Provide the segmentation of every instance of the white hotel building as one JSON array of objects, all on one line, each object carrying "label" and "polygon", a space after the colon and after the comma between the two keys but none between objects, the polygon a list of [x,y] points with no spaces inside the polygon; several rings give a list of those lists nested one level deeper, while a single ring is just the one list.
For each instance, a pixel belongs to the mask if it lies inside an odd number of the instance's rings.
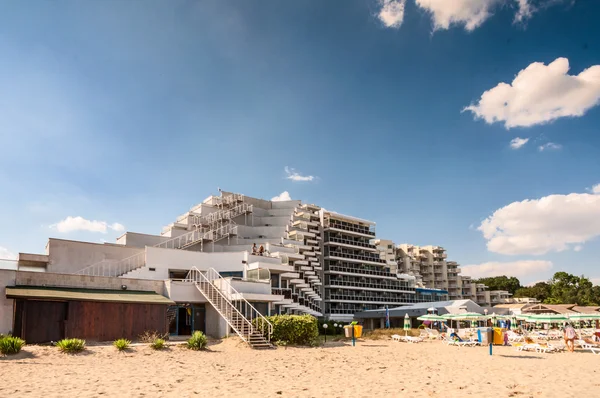
[{"label": "white hotel building", "polygon": [[[435,269],[439,251],[431,249],[429,270],[421,274],[413,272],[413,263],[408,259],[399,266],[396,259],[383,259],[375,243],[375,223],[325,210],[318,206],[298,201],[270,201],[222,191],[219,196],[210,196],[181,215],[155,235],[127,231],[114,242],[101,244],[50,238],[44,254],[20,253],[14,270],[0,270],[0,290],[8,292],[0,296],[0,334],[15,329],[17,301],[33,293],[16,289],[24,286],[51,289],[55,296],[67,301],[71,291],[61,293],[60,289],[96,289],[120,289],[153,290],[171,303],[167,311],[167,330],[172,335],[186,335],[197,329],[219,338],[233,331],[255,346],[268,343],[268,336],[249,330],[253,319],[265,315],[289,313],[308,314],[327,319],[351,321],[355,312],[420,302],[445,300],[452,286],[449,282],[436,284]],[[253,254],[252,244],[265,247],[264,256]],[[421,275],[427,288],[420,286]],[[445,263],[445,271],[453,268]]]}]

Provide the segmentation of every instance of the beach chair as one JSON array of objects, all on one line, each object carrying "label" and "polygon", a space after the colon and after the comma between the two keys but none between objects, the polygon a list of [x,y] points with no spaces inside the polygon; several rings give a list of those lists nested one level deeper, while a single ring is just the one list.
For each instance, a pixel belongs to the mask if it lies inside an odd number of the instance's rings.
[{"label": "beach chair", "polygon": [[516,343],[525,341],[525,340],[524,336],[518,334],[511,330],[510,330],[507,332],[509,344],[510,343]]},{"label": "beach chair", "polygon": [[402,341],[402,336],[398,335],[399,334],[395,334],[391,336],[391,339],[394,341]]}]

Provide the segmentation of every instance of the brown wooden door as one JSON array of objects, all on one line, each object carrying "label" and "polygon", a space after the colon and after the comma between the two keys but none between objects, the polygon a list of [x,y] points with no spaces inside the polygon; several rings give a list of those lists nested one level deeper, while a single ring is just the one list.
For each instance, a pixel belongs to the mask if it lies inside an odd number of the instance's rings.
[{"label": "brown wooden door", "polygon": [[31,300],[27,300],[25,307],[25,339],[27,343],[41,343],[60,340],[64,338],[64,322],[66,318],[67,310],[67,302],[39,301]]}]

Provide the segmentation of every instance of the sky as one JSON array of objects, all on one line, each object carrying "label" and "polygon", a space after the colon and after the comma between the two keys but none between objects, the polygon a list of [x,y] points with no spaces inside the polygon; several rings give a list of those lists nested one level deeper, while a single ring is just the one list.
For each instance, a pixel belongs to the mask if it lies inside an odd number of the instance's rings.
[{"label": "sky", "polygon": [[260,198],[295,199],[377,222],[377,236],[398,243],[441,245],[470,276],[514,275],[524,284],[547,279],[562,270],[600,280],[600,78],[600,2],[583,0],[337,0],[326,1],[146,0],[88,2],[55,0],[4,3],[0,22],[0,258],[12,258],[19,252],[43,253],[48,237],[110,243],[125,231],[156,234],[179,215],[220,188]]}]

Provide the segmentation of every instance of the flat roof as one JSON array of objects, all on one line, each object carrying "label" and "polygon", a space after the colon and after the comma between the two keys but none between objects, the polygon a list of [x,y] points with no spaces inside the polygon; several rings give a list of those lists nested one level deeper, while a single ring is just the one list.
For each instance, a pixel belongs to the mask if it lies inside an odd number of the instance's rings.
[{"label": "flat roof", "polygon": [[155,292],[143,291],[113,290],[73,288],[53,287],[26,286],[16,286],[12,287],[6,287],[6,298],[13,298],[59,300],[91,301],[102,302],[136,303],[147,304],[157,304],[170,305],[175,304],[175,302]]}]

